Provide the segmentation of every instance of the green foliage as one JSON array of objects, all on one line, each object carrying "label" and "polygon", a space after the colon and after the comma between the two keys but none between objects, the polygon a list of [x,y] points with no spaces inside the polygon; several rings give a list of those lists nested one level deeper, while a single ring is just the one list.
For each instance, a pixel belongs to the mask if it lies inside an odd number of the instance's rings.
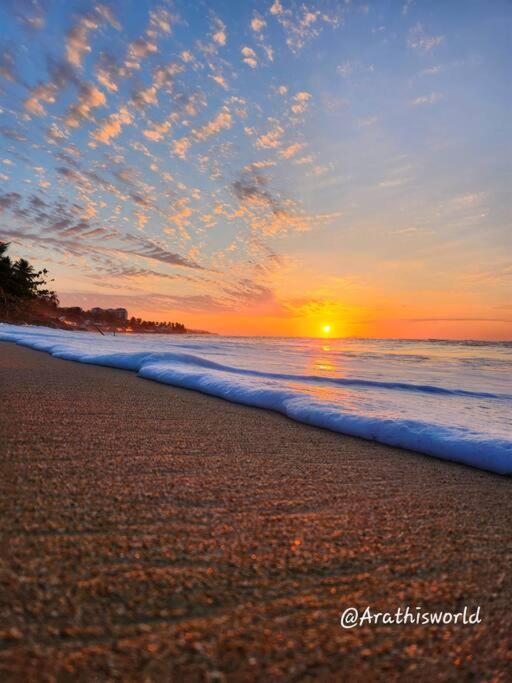
[{"label": "green foliage", "polygon": [[0,315],[10,317],[18,317],[27,311],[41,309],[55,309],[58,305],[58,299],[56,293],[47,287],[48,282],[47,277],[48,273],[46,269],[38,271],[25,259],[21,258],[13,262],[6,254],[9,244],[0,241]]}]

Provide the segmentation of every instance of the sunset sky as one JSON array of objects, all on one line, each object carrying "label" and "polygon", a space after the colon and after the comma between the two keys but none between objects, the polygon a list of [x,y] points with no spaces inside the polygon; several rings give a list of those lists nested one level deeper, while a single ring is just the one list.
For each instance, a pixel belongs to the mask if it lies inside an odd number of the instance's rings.
[{"label": "sunset sky", "polygon": [[11,251],[49,269],[63,305],[125,306],[131,314],[151,319],[182,321],[189,327],[231,334],[321,335],[325,324],[334,336],[512,339],[511,104],[510,74],[512,5],[508,0],[386,1],[184,1],[105,0],[104,4],[58,0],[3,0],[0,4],[0,238],[11,242]]}]

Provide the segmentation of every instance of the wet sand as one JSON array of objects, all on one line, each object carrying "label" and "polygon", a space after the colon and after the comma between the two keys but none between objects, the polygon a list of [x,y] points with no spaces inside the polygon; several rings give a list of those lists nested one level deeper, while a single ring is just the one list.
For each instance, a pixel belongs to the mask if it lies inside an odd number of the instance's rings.
[{"label": "wet sand", "polygon": [[[11,344],[0,342],[0,491],[2,546],[0,574],[0,681],[236,681],[509,680],[512,664],[512,479],[294,423],[282,416],[140,379],[133,373],[63,361]],[[405,604],[431,611],[481,607],[481,625],[367,625],[344,631],[339,625],[340,613],[351,605],[363,610],[368,604],[377,611],[394,611]]]}]

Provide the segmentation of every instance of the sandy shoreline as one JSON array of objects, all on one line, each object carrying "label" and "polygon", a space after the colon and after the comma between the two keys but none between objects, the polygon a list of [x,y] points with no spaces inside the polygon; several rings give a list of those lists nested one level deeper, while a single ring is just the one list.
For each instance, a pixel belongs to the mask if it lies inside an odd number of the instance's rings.
[{"label": "sandy shoreline", "polygon": [[[503,680],[512,666],[511,641],[512,481],[508,478],[300,425],[278,415],[140,379],[134,373],[68,362],[7,343],[0,343],[0,424],[2,529],[0,679],[5,680],[205,680],[337,680],[414,679]],[[476,626],[366,626],[343,631],[338,624],[342,609],[368,605],[378,611],[393,611],[402,605],[452,611],[480,605],[483,622]]]}]

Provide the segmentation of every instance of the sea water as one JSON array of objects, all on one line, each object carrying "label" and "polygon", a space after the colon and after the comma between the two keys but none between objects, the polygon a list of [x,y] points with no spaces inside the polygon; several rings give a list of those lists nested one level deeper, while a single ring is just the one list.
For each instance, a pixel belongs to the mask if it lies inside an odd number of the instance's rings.
[{"label": "sea water", "polygon": [[195,390],[234,402],[277,411],[292,419],[312,425],[504,474],[512,473],[512,342],[487,342],[469,341],[227,337],[208,335],[123,334],[102,336],[96,332],[61,331],[46,328],[0,324],[0,340],[11,341],[49,353],[58,358],[131,370],[143,378]]}]

